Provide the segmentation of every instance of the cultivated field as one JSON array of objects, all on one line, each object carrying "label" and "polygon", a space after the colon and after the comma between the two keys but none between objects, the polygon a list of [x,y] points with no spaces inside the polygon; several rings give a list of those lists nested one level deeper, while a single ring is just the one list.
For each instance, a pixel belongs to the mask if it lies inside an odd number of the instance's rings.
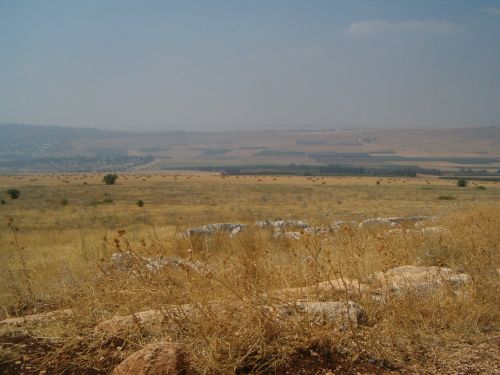
[{"label": "cultivated field", "polygon": [[490,127],[455,129],[335,129],[290,131],[178,132],[123,132],[78,128],[0,124],[0,172],[5,173],[58,171],[62,172],[143,170],[158,171],[175,168],[188,169],[212,168],[217,171],[228,167],[245,170],[251,167],[275,170],[294,164],[315,167],[333,165],[386,168],[419,167],[427,169],[438,169],[446,173],[452,173],[462,169],[474,170],[476,175],[488,174],[497,177],[500,166],[500,127]]},{"label": "cultivated field", "polygon": [[[73,373],[101,374],[110,373],[127,356],[155,342],[171,345],[150,355],[169,359],[178,370],[195,373],[444,374],[498,374],[499,358],[500,182],[474,182],[461,189],[454,180],[423,178],[223,176],[207,174],[123,173],[114,185],[102,184],[102,174],[0,175],[0,321],[0,345],[0,372],[32,374]],[[239,223],[248,225],[240,231],[187,235],[184,230],[211,223]],[[280,219],[299,221],[277,224],[255,225],[257,221]],[[5,192],[12,187],[21,191],[19,199],[11,199]],[[127,371],[115,371],[115,375],[139,373],[136,366]],[[10,319],[35,314],[32,318]]]}]

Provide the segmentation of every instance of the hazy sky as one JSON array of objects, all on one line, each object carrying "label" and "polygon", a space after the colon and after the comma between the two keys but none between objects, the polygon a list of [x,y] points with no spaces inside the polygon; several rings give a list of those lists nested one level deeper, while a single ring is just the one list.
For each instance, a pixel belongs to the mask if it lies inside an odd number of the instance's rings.
[{"label": "hazy sky", "polygon": [[334,124],[438,127],[500,125],[500,1],[460,0],[323,1],[305,0],[260,1],[256,0],[201,1],[49,1],[0,0],[0,122],[9,122],[98,127],[114,129],[178,129],[193,130],[271,128],[319,128]]}]

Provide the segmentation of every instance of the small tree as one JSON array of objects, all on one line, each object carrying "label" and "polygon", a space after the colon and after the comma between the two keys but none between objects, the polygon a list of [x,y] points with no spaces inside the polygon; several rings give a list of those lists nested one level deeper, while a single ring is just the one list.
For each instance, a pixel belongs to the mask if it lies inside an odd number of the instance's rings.
[{"label": "small tree", "polygon": [[108,174],[103,177],[103,182],[107,185],[111,185],[115,183],[118,177],[116,174]]},{"label": "small tree", "polygon": [[467,185],[467,180],[465,178],[461,178],[457,180],[457,186],[460,187],[466,187]]},{"label": "small tree", "polygon": [[7,189],[7,193],[11,198],[12,199],[18,199],[20,195],[20,191],[17,189],[13,188],[8,190]]}]

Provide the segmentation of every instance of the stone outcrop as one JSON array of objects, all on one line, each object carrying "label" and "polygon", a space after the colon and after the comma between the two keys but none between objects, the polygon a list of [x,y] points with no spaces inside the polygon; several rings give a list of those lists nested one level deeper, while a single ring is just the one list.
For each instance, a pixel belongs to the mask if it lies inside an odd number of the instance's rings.
[{"label": "stone outcrop", "polygon": [[8,325],[17,326],[26,324],[31,323],[46,323],[52,321],[66,318],[70,317],[74,312],[70,309],[64,309],[58,310],[37,314],[28,315],[19,317],[8,318],[0,321],[0,325]]},{"label": "stone outcrop", "polygon": [[429,226],[431,227],[426,227],[414,229],[406,229],[400,228],[390,229],[386,234],[393,235],[414,234],[418,235],[419,234],[431,235],[440,234],[446,232],[447,230],[446,228],[437,226]]},{"label": "stone outcrop", "polygon": [[441,287],[447,286],[456,289],[464,285],[470,280],[470,275],[463,273],[457,273],[449,268],[432,266],[415,266],[407,265],[390,269],[384,272],[377,272],[364,279],[373,291],[384,294],[388,293],[401,294],[408,292],[428,293],[432,292]]},{"label": "stone outcrop", "polygon": [[329,293],[336,292],[346,293],[350,295],[354,294],[367,292],[368,289],[366,285],[360,283],[356,280],[351,280],[346,278],[338,278],[305,287],[286,288],[270,292],[266,295],[273,298],[288,300],[293,299],[304,298],[308,299],[312,297],[316,298],[318,296],[325,296]]},{"label": "stone outcrop", "polygon": [[148,324],[158,324],[162,322],[164,318],[164,313],[159,310],[149,310],[140,312],[129,315],[115,316],[98,324],[94,329],[95,333],[103,334],[110,337],[116,336],[119,337],[126,333],[134,327],[141,328]]},{"label": "stone outcrop", "polygon": [[135,327],[141,328],[150,325],[160,324],[169,319],[181,319],[187,317],[189,317],[193,310],[192,305],[187,304],[183,305],[171,305],[161,310],[155,309],[143,311],[128,315],[119,316],[115,316],[100,323],[94,328],[94,332],[108,336],[121,336],[132,328]]},{"label": "stone outcrop", "polygon": [[189,271],[204,273],[208,272],[202,264],[197,262],[181,258],[161,256],[151,257],[141,257],[127,251],[123,252],[117,252],[113,253],[110,259],[111,264],[110,267],[123,271],[133,270],[139,268],[147,270],[151,272],[155,272],[165,267],[177,267]]},{"label": "stone outcrop", "polygon": [[[186,304],[184,305],[175,305],[167,306],[161,310],[148,310],[124,316],[115,316],[98,324],[94,329],[94,333],[110,337],[119,337],[135,328],[140,328],[150,325],[160,324],[166,322],[183,321],[191,318],[204,309],[202,307],[198,308],[194,305]],[[261,307],[266,311],[277,314],[282,319],[292,315],[299,314],[310,315],[311,321],[327,323],[346,323],[347,318],[351,319],[351,323],[356,324],[363,322],[364,312],[360,305],[350,301],[338,302],[318,302],[301,301],[295,302],[268,305]],[[225,305],[214,302],[207,306],[210,312],[219,314],[223,313],[227,308],[231,309],[236,308],[246,308],[243,306],[237,306]]]},{"label": "stone outcrop", "polygon": [[186,237],[192,237],[196,235],[210,235],[221,232],[226,233],[233,235],[237,234],[243,230],[248,226],[244,224],[232,223],[212,223],[214,224],[209,224],[202,226],[187,229],[183,234]]},{"label": "stone outcrop", "polygon": [[312,227],[310,224],[301,220],[262,220],[264,221],[259,221],[255,223],[256,226],[262,228],[273,228],[282,229],[289,228],[304,229]]},{"label": "stone outcrop", "polygon": [[449,230],[445,229],[447,228],[436,226],[431,226],[429,227],[425,227],[420,229],[420,232],[424,234],[436,234],[443,233]]},{"label": "stone outcrop", "polygon": [[420,221],[426,220],[426,217],[418,216],[412,216],[408,217],[389,217],[385,218],[381,217],[376,218],[372,218],[364,220],[359,224],[359,228],[364,228],[380,226],[391,226],[393,227],[398,225],[407,224],[414,224]]},{"label": "stone outcrop", "polygon": [[293,240],[298,240],[302,238],[302,234],[301,233],[296,231],[292,232],[293,231],[286,232],[282,232],[278,230],[273,233],[273,238],[281,238]]},{"label": "stone outcrop", "polygon": [[363,324],[367,322],[366,314],[362,307],[358,304],[349,300],[348,301],[336,302],[300,302],[275,306],[271,308],[284,316],[307,315],[308,319],[309,320],[317,324],[334,324],[344,328],[347,325],[357,326],[359,324]]},{"label": "stone outcrop", "polygon": [[328,235],[332,233],[334,231],[328,226],[324,226],[320,227],[312,227],[306,228],[302,231],[306,234],[317,235]]},{"label": "stone outcrop", "polygon": [[151,344],[132,354],[123,361],[113,370],[112,375],[174,375],[191,374],[184,356],[179,346],[174,343],[165,342]]}]

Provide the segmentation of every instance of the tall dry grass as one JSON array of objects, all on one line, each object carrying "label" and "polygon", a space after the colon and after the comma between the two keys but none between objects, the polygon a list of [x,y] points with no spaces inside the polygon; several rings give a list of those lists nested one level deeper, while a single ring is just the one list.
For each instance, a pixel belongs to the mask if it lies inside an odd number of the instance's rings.
[{"label": "tall dry grass", "polygon": [[[347,227],[330,236],[305,235],[298,241],[273,237],[270,231],[251,228],[236,236],[220,235],[187,239],[178,237],[174,227],[146,225],[119,230],[100,228],[67,229],[47,234],[24,229],[16,219],[2,232],[1,295],[3,317],[70,307],[74,313],[70,318],[58,320],[45,325],[24,326],[24,334],[32,339],[45,338],[53,343],[39,362],[40,369],[54,367],[75,372],[91,369],[105,373],[128,354],[152,341],[169,340],[182,344],[194,370],[200,373],[272,372],[290,360],[297,352],[315,350],[401,366],[413,361],[439,357],[453,343],[477,338],[498,330],[499,280],[497,270],[500,266],[500,210],[495,204],[466,210],[447,208],[438,219],[431,220],[423,225],[445,227],[447,231],[431,234],[411,229],[390,234],[386,228],[364,229]],[[459,294],[445,288],[433,294],[410,293],[388,297],[383,304],[364,293],[310,288],[303,295],[291,298],[273,292],[287,288],[312,286],[327,280],[356,279],[362,281],[372,273],[407,264],[445,266],[471,275],[471,281]],[[361,304],[367,312],[367,325],[358,327],[316,324],[303,315],[284,320],[269,310],[269,306],[292,303],[299,298],[312,301],[341,301],[349,299]],[[96,333],[94,329],[98,323],[114,316],[184,304],[192,305],[192,313],[173,316],[169,319],[131,327],[112,336]],[[180,267],[165,267],[157,272],[148,272],[141,258],[155,256],[175,256],[201,264],[203,273]],[[109,258],[116,252],[134,254],[126,268],[115,267]]]}]

